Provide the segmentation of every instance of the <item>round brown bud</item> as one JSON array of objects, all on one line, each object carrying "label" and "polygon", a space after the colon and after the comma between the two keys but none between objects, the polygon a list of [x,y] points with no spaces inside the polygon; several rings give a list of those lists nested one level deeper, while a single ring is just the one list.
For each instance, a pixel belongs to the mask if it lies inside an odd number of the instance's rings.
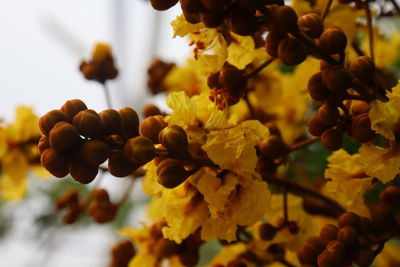
[{"label": "round brown bud", "polygon": [[207,79],[207,84],[210,89],[219,88],[221,88],[221,85],[219,83],[219,76],[220,72],[219,71],[209,74],[208,78]]},{"label": "round brown bud", "polygon": [[52,129],[49,134],[49,142],[51,146],[52,147],[59,151],[65,151],[70,150],[77,147],[81,142],[81,138],[79,134],[77,129],[71,124],[66,122],[58,122]]},{"label": "round brown bud", "polygon": [[289,151],[289,149],[286,143],[279,137],[275,135],[271,135],[260,143],[259,145],[259,149],[262,155],[268,157],[272,159],[278,158],[286,156]]},{"label": "round brown bud", "polygon": [[153,253],[158,259],[162,259],[167,258],[175,254],[178,254],[179,250],[179,245],[174,242],[174,241],[163,238],[162,238],[158,240],[157,240],[156,244],[155,244]]},{"label": "round brown bud", "polygon": [[118,177],[125,177],[131,174],[137,169],[140,167],[140,166],[128,160],[125,156],[122,150],[112,150],[108,160],[108,168],[111,175]]},{"label": "round brown bud", "polygon": [[179,126],[177,125],[173,125],[165,128],[159,133],[159,138],[158,138],[161,144],[165,147],[166,147],[169,152],[175,154],[181,154],[187,152],[189,144],[188,142],[188,138],[185,131]]},{"label": "round brown bud", "polygon": [[352,227],[348,225],[339,229],[337,236],[337,240],[341,241],[349,247],[355,247],[358,243],[358,232]]},{"label": "round brown bud", "polygon": [[267,36],[265,42],[265,47],[268,54],[273,57],[278,57],[278,51],[279,43],[284,39],[288,37],[287,34],[283,34],[280,32],[270,32]]},{"label": "round brown bud", "polygon": [[247,81],[243,73],[237,68],[231,65],[227,64],[225,64],[219,73],[219,77],[218,81],[221,86],[228,89],[233,90],[239,90],[245,87]]},{"label": "round brown bud", "polygon": [[357,115],[353,120],[351,127],[351,133],[353,138],[360,142],[367,142],[371,141],[375,138],[376,134],[371,128],[371,122],[368,113],[362,113],[364,114]]},{"label": "round brown bud", "polygon": [[297,15],[295,11],[292,7],[285,5],[274,8],[272,11],[272,27],[273,29],[283,33],[291,33],[298,32],[299,28],[298,27],[297,21],[298,19]]},{"label": "round brown bud", "polygon": [[342,94],[348,89],[352,86],[352,82],[353,78],[351,74],[347,69],[342,66],[338,65],[337,65],[326,68],[323,72],[323,80],[326,86],[333,91]]},{"label": "round brown bud", "polygon": [[325,251],[318,255],[318,259],[317,261],[318,265],[316,266],[323,267],[335,267],[340,266],[340,261],[334,258],[335,257],[326,251]]},{"label": "round brown bud", "polygon": [[98,173],[98,166],[91,165],[79,159],[75,159],[77,160],[72,160],[69,165],[69,171],[72,177],[78,182],[83,184],[87,184],[93,181],[96,177]]},{"label": "round brown bud", "polygon": [[359,100],[353,100],[351,101],[350,112],[351,116],[356,117],[356,116],[364,113],[368,113],[370,110],[370,106],[367,102]]},{"label": "round brown bud", "polygon": [[372,205],[370,207],[370,211],[371,217],[373,224],[377,229],[382,230],[388,230],[397,227],[397,224],[395,218],[394,213],[390,206],[384,203],[378,203],[380,204]]},{"label": "round brown bud", "polygon": [[77,221],[82,212],[82,210],[79,205],[78,205],[71,207],[70,205],[68,212],[63,216],[62,221],[63,224],[72,224]]},{"label": "round brown bud", "polygon": [[106,161],[110,153],[110,149],[107,144],[100,140],[87,140],[89,141],[85,141],[80,150],[79,154],[82,159],[88,163],[92,165],[97,166]]},{"label": "round brown bud", "polygon": [[150,2],[153,8],[159,11],[163,11],[169,9],[174,6],[174,5],[178,3],[179,0],[150,0]]},{"label": "round brown bud", "polygon": [[160,132],[167,126],[167,123],[163,121],[163,116],[159,115],[155,116],[151,116],[147,118],[140,123],[140,131],[141,135],[146,137],[150,139],[155,144],[159,143],[158,137]]},{"label": "round brown bud", "polygon": [[326,130],[329,128],[319,117],[317,113],[310,117],[310,118],[307,123],[308,128],[310,133],[315,136],[321,136],[324,132]]},{"label": "round brown bud", "polygon": [[52,148],[48,148],[42,153],[41,158],[41,163],[43,167],[56,177],[61,178],[66,176],[69,172],[68,167],[69,161],[66,157],[59,153],[54,149]]},{"label": "round brown bud", "polygon": [[301,42],[296,39],[288,37],[280,41],[278,48],[278,55],[279,57],[285,65],[290,66],[294,66],[299,64],[305,60],[307,56],[307,53],[306,48]]},{"label": "round brown bud", "polygon": [[256,18],[252,12],[247,10],[241,9],[234,9],[230,14],[228,21],[232,31],[237,34],[242,35],[250,35],[254,34],[257,30],[258,28],[258,24]]},{"label": "round brown bud", "polygon": [[43,136],[39,139],[38,146],[39,152],[42,153],[47,149],[50,148],[49,138],[47,136]]},{"label": "round brown bud", "polygon": [[63,121],[67,122],[69,120],[68,119],[65,113],[59,110],[53,110],[48,112],[40,118],[39,122],[39,126],[41,131],[44,135],[48,136],[50,131],[54,126],[57,123],[61,121]]},{"label": "round brown bud", "polygon": [[360,216],[360,223],[361,227],[356,229],[361,229],[361,230],[363,233],[368,235],[369,234],[374,230],[374,227],[372,221],[368,218]]},{"label": "round brown bud", "polygon": [[86,137],[95,137],[101,134],[102,130],[100,116],[93,110],[88,109],[86,110],[81,111],[76,115],[74,116],[73,120],[73,124],[78,130],[80,134]]},{"label": "round brown bud", "polygon": [[113,262],[114,262],[118,263],[114,266],[117,267],[124,266],[128,266],[129,262],[131,259],[136,253],[136,252],[132,243],[130,240],[124,240],[119,242],[113,246],[111,252],[113,260]]},{"label": "round brown bud", "polygon": [[159,183],[165,187],[170,189],[175,187],[179,185],[185,181],[190,175],[190,172],[186,171],[182,165],[182,162],[177,160],[167,159],[166,159],[159,164],[157,168],[158,183]]},{"label": "round brown bud", "polygon": [[321,240],[317,237],[309,237],[303,247],[298,250],[297,253],[298,258],[301,264],[314,264],[317,262],[317,258],[319,254],[323,251],[325,247]]},{"label": "round brown bud", "polygon": [[270,157],[264,156],[260,156],[257,161],[256,170],[261,173],[271,174],[275,173],[279,165],[274,162]]},{"label": "round brown bud", "polygon": [[335,225],[331,224],[326,224],[321,230],[319,236],[322,242],[326,245],[331,241],[336,239],[337,235],[338,229]]},{"label": "round brown bud", "polygon": [[347,213],[343,213],[338,219],[338,226],[341,228],[345,226],[350,226],[356,229],[359,229],[361,221],[359,216],[353,212],[345,212]]},{"label": "round brown bud", "polygon": [[96,201],[99,202],[109,203],[110,201],[109,195],[107,191],[104,189],[96,189],[92,191],[91,194]]},{"label": "round brown bud", "polygon": [[137,114],[135,110],[129,107],[125,107],[125,108],[119,110],[119,112],[121,119],[122,132],[126,139],[127,138],[131,138],[139,135],[139,119]]},{"label": "round brown bud", "polygon": [[311,38],[319,38],[322,33],[324,29],[324,27],[322,19],[318,14],[314,13],[310,13],[302,16],[297,20],[300,30],[302,31],[306,34]]},{"label": "round brown bud", "polygon": [[343,242],[336,240],[331,240],[333,241],[329,242],[325,250],[328,253],[338,262],[344,261],[343,260],[346,254],[346,246]]},{"label": "round brown bud", "polygon": [[388,205],[397,210],[398,209],[400,209],[400,188],[395,186],[389,186],[382,192],[381,192],[379,197],[381,202],[382,202]]},{"label": "round brown bud", "polygon": [[354,259],[354,263],[358,265],[356,266],[363,267],[367,267],[371,265],[375,257],[375,252],[369,249],[363,248],[361,249],[359,249]]},{"label": "round brown bud", "polygon": [[188,250],[180,251],[180,253],[178,255],[180,262],[185,266],[192,267],[197,266],[199,259],[200,258],[199,251],[195,249],[192,249]]},{"label": "round brown bud", "polygon": [[343,52],[346,47],[347,43],[347,38],[344,32],[340,29],[336,27],[331,27],[326,29],[325,29],[321,36],[320,37],[319,42],[319,46],[322,51],[328,54],[336,54],[342,52]]},{"label": "round brown bud", "polygon": [[223,11],[216,12],[210,11],[206,11],[208,12],[204,12],[200,13],[200,17],[202,21],[207,28],[215,28],[219,26],[224,22],[226,12],[225,14]]},{"label": "round brown bud", "polygon": [[334,151],[338,150],[342,147],[343,143],[343,130],[336,128],[331,128],[333,129],[328,129],[324,131],[321,137],[321,141],[328,150]]},{"label": "round brown bud", "polygon": [[161,115],[161,111],[160,110],[156,105],[152,104],[148,104],[143,108],[142,113],[146,118],[152,116]]},{"label": "round brown bud", "polygon": [[267,122],[263,124],[265,125],[263,126],[266,126],[268,128],[271,135],[275,135],[279,137],[281,137],[281,133],[280,130],[276,124],[271,122]]},{"label": "round brown bud", "polygon": [[86,104],[81,100],[77,99],[72,99],[74,100],[69,100],[65,102],[61,108],[61,112],[62,110],[66,115],[69,121],[72,122],[73,117],[78,113],[83,110],[86,110],[87,108]]},{"label": "round brown bud", "polygon": [[370,57],[366,56],[362,56],[353,60],[350,64],[349,68],[352,73],[361,81],[367,84],[372,84],[374,80],[375,66],[375,65],[373,61]]},{"label": "round brown bud", "polygon": [[115,134],[113,135],[107,136],[106,141],[106,142],[111,148],[116,149],[122,150],[124,148],[126,141],[122,136]]},{"label": "round brown bud", "polygon": [[266,241],[273,240],[277,232],[277,227],[276,229],[273,225],[266,223],[264,223],[259,226],[259,235],[262,240]]},{"label": "round brown bud", "polygon": [[323,77],[322,72],[319,72],[310,77],[310,78],[308,82],[308,86],[307,88],[309,93],[311,97],[312,98],[317,101],[324,101],[328,99],[331,95],[331,93],[329,90],[325,85],[323,81]]},{"label": "round brown bud", "polygon": [[336,125],[337,121],[339,118],[339,111],[337,107],[336,106],[325,103],[322,105],[321,105],[317,113],[319,118],[327,125],[332,126]]},{"label": "round brown bud", "polygon": [[119,112],[113,109],[108,109],[99,113],[102,128],[106,134],[116,134],[121,133],[121,127],[122,123],[121,118]]},{"label": "round brown bud", "polygon": [[124,149],[124,153],[127,159],[138,165],[142,165],[150,161],[155,157],[156,153],[156,149],[153,144],[151,140],[145,137],[141,136],[137,136],[128,140],[126,144]]}]

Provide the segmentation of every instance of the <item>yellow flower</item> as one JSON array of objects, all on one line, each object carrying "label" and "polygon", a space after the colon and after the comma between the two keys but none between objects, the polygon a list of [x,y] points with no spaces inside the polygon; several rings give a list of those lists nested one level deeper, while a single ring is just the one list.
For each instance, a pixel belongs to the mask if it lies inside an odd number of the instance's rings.
[{"label": "yellow flower", "polygon": [[383,102],[376,100],[370,103],[371,107],[369,114],[371,121],[371,129],[385,137],[391,140],[395,140],[395,131],[398,131],[398,126],[400,122],[400,84],[399,84],[391,90],[393,91],[387,93],[387,97],[389,98],[389,102]]},{"label": "yellow flower", "polygon": [[243,69],[250,63],[254,60],[255,56],[255,46],[253,38],[249,36],[242,36],[232,33],[231,32],[231,36],[233,40],[227,49],[228,55],[226,61],[239,69]]},{"label": "yellow flower", "polygon": [[364,161],[359,154],[349,155],[345,150],[341,149],[334,152],[328,159],[328,166],[325,172],[325,178],[330,179],[327,183],[325,189],[327,194],[337,201],[349,211],[355,212],[360,215],[369,217],[369,211],[364,202],[364,193],[372,184],[372,178],[365,168],[365,165],[360,163]]}]

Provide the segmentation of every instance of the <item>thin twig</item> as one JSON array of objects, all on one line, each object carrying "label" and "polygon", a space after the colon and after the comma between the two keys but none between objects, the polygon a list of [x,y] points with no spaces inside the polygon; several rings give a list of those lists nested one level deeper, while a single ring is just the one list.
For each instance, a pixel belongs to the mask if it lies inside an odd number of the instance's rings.
[{"label": "thin twig", "polygon": [[323,12],[322,19],[322,20],[326,20],[324,19],[326,18],[328,14],[330,9],[333,2],[333,0],[329,0]]},{"label": "thin twig", "polygon": [[369,6],[369,2],[365,2],[364,5],[364,10],[365,8],[367,22],[368,30],[369,42],[370,56],[373,62],[375,62],[374,51],[374,35],[373,31],[372,18],[371,11]]},{"label": "thin twig", "polygon": [[103,90],[104,92],[107,105],[107,106],[110,110],[112,108],[111,99],[111,98],[108,86],[107,87],[106,83],[103,83]]},{"label": "thin twig", "polygon": [[263,63],[251,72],[245,75],[246,80],[247,79],[259,73],[260,72],[266,67],[272,63],[275,59],[276,58],[271,58],[269,59]]},{"label": "thin twig", "polygon": [[396,0],[390,0],[393,5],[398,13],[400,13],[400,7],[397,3]]},{"label": "thin twig", "polygon": [[288,211],[288,205],[287,201],[288,197],[288,193],[286,189],[284,189],[283,196],[283,207],[284,217],[284,221],[285,223],[289,222]]},{"label": "thin twig", "polygon": [[131,176],[130,179],[129,184],[124,193],[124,194],[120,200],[116,205],[119,207],[121,207],[123,205],[130,195],[132,189],[134,184],[134,182],[136,179],[136,177],[135,176]]},{"label": "thin twig", "polygon": [[243,97],[246,103],[249,110],[250,116],[253,120],[254,119],[256,118],[256,114],[253,107],[250,102],[249,97],[248,99],[248,94],[246,93],[244,97]]},{"label": "thin twig", "polygon": [[312,138],[306,139],[299,142],[295,143],[291,145],[290,145],[289,149],[292,151],[300,149],[320,140],[320,137],[314,137]]}]

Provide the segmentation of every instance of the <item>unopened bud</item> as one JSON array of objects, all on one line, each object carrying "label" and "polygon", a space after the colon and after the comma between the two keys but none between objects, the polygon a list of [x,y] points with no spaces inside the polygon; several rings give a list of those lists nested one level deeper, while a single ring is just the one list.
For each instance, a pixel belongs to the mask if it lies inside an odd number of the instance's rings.
[{"label": "unopened bud", "polygon": [[54,149],[52,148],[48,148],[42,153],[41,158],[41,163],[43,167],[47,170],[53,175],[60,178],[65,177],[69,172],[68,167],[69,161],[66,157],[59,153]]},{"label": "unopened bud", "polygon": [[317,101],[324,101],[328,99],[331,95],[331,93],[324,83],[323,81],[323,77],[322,72],[319,72],[310,77],[310,78],[308,82],[308,86],[307,88],[309,93],[311,97],[312,98]]},{"label": "unopened bud", "polygon": [[367,142],[371,141],[375,138],[376,134],[371,128],[371,121],[368,113],[362,113],[364,114],[357,115],[353,120],[351,127],[351,134],[353,138],[360,142]]},{"label": "unopened bud", "polygon": [[179,126],[177,125],[173,125],[165,128],[159,133],[159,140],[162,145],[167,148],[170,153],[177,154],[181,154],[187,151],[189,143],[188,142],[188,138],[185,131]]},{"label": "unopened bud", "polygon": [[65,102],[61,108],[61,112],[62,110],[66,115],[69,121],[72,122],[73,117],[81,111],[84,110],[88,109],[87,108],[86,104],[81,100],[77,99],[72,99],[74,100],[69,100]]},{"label": "unopened bud", "polygon": [[112,150],[108,160],[108,168],[111,175],[118,177],[125,177],[131,174],[137,169],[141,166],[135,164],[126,158],[122,150]]},{"label": "unopened bud", "polygon": [[334,151],[338,150],[342,147],[343,143],[343,130],[342,130],[338,128],[331,128],[333,129],[328,129],[325,131],[323,133],[321,137],[321,141],[328,150]]},{"label": "unopened bud", "polygon": [[48,112],[40,118],[39,122],[39,126],[41,131],[44,135],[48,136],[50,131],[54,126],[56,124],[59,122],[63,121],[67,122],[69,120],[68,119],[65,113],[60,110],[53,110]]},{"label": "unopened bud", "polygon": [[128,140],[126,144],[124,149],[124,153],[127,159],[138,165],[142,165],[150,161],[154,158],[156,154],[156,150],[151,140],[145,137],[141,136],[137,136]]},{"label": "unopened bud", "polygon": [[82,140],[79,134],[77,129],[71,124],[66,122],[58,122],[52,129],[49,134],[49,142],[51,146],[52,147],[59,151],[65,151],[70,150],[76,147],[80,144]]},{"label": "unopened bud", "polygon": [[349,67],[350,71],[361,81],[367,84],[372,84],[374,80],[375,66],[374,62],[373,61],[370,57],[366,56],[362,56],[357,58],[352,61]]},{"label": "unopened bud", "polygon": [[100,116],[93,110],[88,109],[86,110],[81,111],[76,115],[74,116],[73,120],[73,124],[78,130],[80,134],[86,137],[94,137],[98,136],[101,132],[102,131],[101,124]]},{"label": "unopened bud", "polygon": [[336,27],[330,27],[324,31],[320,37],[319,42],[319,46],[323,52],[327,53],[328,54],[336,54],[342,52],[343,52],[347,45],[347,38],[344,32],[340,29]]},{"label": "unopened bud", "polygon": [[84,143],[81,148],[79,154],[81,158],[87,162],[92,165],[97,166],[106,161],[110,153],[110,149],[107,144],[102,141],[98,140],[89,140],[85,142]]},{"label": "unopened bud", "polygon": [[190,176],[190,172],[186,171],[182,165],[182,164],[179,160],[166,159],[159,164],[157,168],[158,183],[162,185],[167,188],[173,188],[181,184],[182,183]]},{"label": "unopened bud", "polygon": [[382,202],[390,206],[395,209],[400,209],[400,188],[396,186],[389,186],[382,192],[381,193],[379,197],[380,197],[381,202]]},{"label": "unopened bud", "polygon": [[167,123],[163,121],[163,116],[159,115],[155,116],[151,116],[147,118],[140,123],[140,131],[141,135],[146,137],[150,139],[154,144],[156,144],[160,143],[158,138],[159,136],[160,131],[166,127]]},{"label": "unopened bud", "polygon": [[285,142],[279,137],[275,135],[271,135],[260,143],[259,145],[259,149],[262,155],[269,157],[272,159],[278,158],[286,156],[289,151],[289,149]]},{"label": "unopened bud", "polygon": [[71,175],[74,179],[80,183],[85,184],[87,184],[91,182],[96,178],[98,171],[98,166],[95,166],[87,163],[81,160],[77,159],[78,160],[72,160],[69,165],[69,171]]},{"label": "unopened bud", "polygon": [[125,107],[125,108],[119,110],[119,112],[121,119],[122,132],[126,139],[127,138],[131,138],[139,135],[139,119],[138,115],[135,110],[129,107]]},{"label": "unopened bud", "polygon": [[299,17],[298,22],[299,27],[301,31],[302,31],[306,34],[311,38],[319,38],[322,33],[324,29],[323,21],[322,20],[321,16],[315,13],[310,13]]},{"label": "unopened bud", "polygon": [[121,132],[121,127],[122,123],[121,118],[119,112],[113,109],[108,109],[99,113],[101,124],[101,126],[105,132],[105,133],[110,134],[117,134]]},{"label": "unopened bud", "polygon": [[285,65],[290,66],[294,66],[299,64],[305,60],[307,56],[307,53],[306,48],[299,40],[292,38],[288,37],[280,41],[278,48],[278,55],[279,57]]}]

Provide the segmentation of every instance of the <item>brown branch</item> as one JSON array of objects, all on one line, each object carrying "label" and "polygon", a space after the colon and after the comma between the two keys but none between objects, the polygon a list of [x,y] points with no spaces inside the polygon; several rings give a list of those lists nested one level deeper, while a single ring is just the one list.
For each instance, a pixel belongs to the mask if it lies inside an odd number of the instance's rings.
[{"label": "brown branch", "polygon": [[322,16],[322,20],[326,20],[324,19],[326,18],[328,14],[330,9],[333,2],[333,0],[329,0],[323,12]]},{"label": "brown branch", "polygon": [[312,137],[314,138],[309,138],[296,143],[290,145],[289,147],[290,151],[292,151],[300,149],[307,146],[320,140],[320,137]]},{"label": "brown branch", "polygon": [[262,70],[272,63],[275,59],[276,58],[271,58],[267,60],[255,69],[249,73],[245,75],[245,78],[248,79],[262,71]]}]

